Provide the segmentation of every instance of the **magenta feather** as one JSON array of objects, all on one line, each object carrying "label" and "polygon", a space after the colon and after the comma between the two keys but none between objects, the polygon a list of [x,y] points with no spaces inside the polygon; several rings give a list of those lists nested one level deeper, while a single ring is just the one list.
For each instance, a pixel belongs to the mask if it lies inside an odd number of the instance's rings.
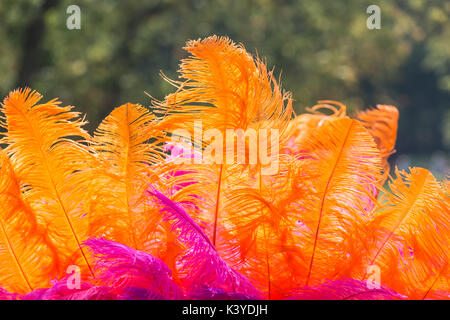
[{"label": "magenta feather", "polygon": [[20,294],[8,292],[8,291],[0,287],[0,300],[16,300],[20,298]]},{"label": "magenta feather", "polygon": [[127,287],[122,290],[117,296],[118,300],[165,300],[165,296],[150,290],[144,288],[134,287]]},{"label": "magenta feather", "polygon": [[38,289],[22,296],[9,294],[11,299],[34,300],[160,300],[165,299],[165,296],[154,292],[145,288],[131,287],[126,287],[121,289],[104,286],[95,286],[87,283],[83,283],[80,289],[71,289],[67,288],[65,279],[56,283],[53,287],[46,289]]},{"label": "magenta feather", "polygon": [[261,297],[257,297],[238,293],[228,292],[222,289],[218,288],[206,287],[197,288],[189,293],[189,299],[204,300],[259,300]]},{"label": "magenta feather", "polygon": [[229,293],[255,297],[259,297],[262,295],[247,278],[234,270],[220,257],[215,248],[205,233],[197,223],[189,216],[181,205],[173,201],[155,189],[151,188],[149,192],[161,206],[160,210],[163,215],[163,220],[169,222],[173,231],[177,232],[178,237],[180,242],[184,244],[187,248],[186,252],[180,260],[184,277],[184,282],[189,290],[196,291],[204,289],[205,287]]},{"label": "magenta feather", "polygon": [[369,288],[366,282],[352,279],[346,279],[342,280],[330,281],[314,286],[301,289],[287,299],[294,300],[292,299],[299,300],[398,300],[406,298],[389,289],[383,287],[377,288]]},{"label": "magenta feather", "polygon": [[181,288],[173,282],[171,275],[171,271],[165,263],[148,253],[136,250],[115,242],[103,239],[89,239],[84,243],[94,255],[96,259],[95,269],[96,273],[96,281],[102,285],[114,288],[118,294],[126,295],[131,293],[131,288],[139,288],[140,292],[147,292],[141,297],[160,297],[163,299],[181,299],[183,296]]},{"label": "magenta feather", "polygon": [[150,254],[136,250],[115,242],[103,239],[90,239],[83,243],[94,254],[95,262],[95,278],[91,279],[92,283],[83,281],[78,289],[67,288],[67,278],[54,282],[52,287],[48,288],[35,290],[19,298],[26,300],[133,300],[179,299],[183,298],[182,290],[170,278],[171,270],[161,261]]}]

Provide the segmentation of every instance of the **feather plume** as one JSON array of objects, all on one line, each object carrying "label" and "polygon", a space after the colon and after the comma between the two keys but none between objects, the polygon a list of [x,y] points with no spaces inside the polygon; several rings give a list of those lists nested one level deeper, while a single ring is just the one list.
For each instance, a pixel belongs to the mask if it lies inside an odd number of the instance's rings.
[{"label": "feather plume", "polygon": [[[357,112],[357,117],[373,137],[381,154],[383,167],[383,175],[380,184],[382,185],[389,175],[390,167],[388,160],[389,156],[395,152],[395,144],[396,140],[399,114],[396,107],[388,105],[377,105],[377,108]],[[301,114],[291,121],[287,130],[291,138],[287,142],[283,149],[287,152],[296,154],[303,152],[299,148],[300,142],[310,136],[312,132],[321,126],[326,122],[334,119],[347,117],[346,112],[346,106],[338,102],[325,100],[310,108],[307,109],[310,113]],[[333,113],[329,115],[324,114],[321,110],[328,110]]]},{"label": "feather plume", "polygon": [[88,167],[91,162],[91,156],[87,147],[83,140],[90,140],[89,136],[82,128],[85,122],[79,118],[79,113],[71,111],[72,107],[61,107],[56,99],[43,104],[37,104],[41,98],[40,94],[29,89],[15,90],[5,99],[2,105],[2,110],[5,115],[5,120],[2,124],[7,130],[1,142],[7,144],[6,151],[10,157],[15,172],[21,182],[21,189],[40,223],[46,227],[49,238],[57,248],[63,268],[71,264],[79,264],[90,269],[88,259],[81,247],[81,243],[86,236],[87,228],[87,219],[82,219],[82,215],[86,213],[85,190],[90,178],[84,174],[83,168]]},{"label": "feather plume", "polygon": [[94,148],[98,157],[98,165],[91,169],[95,188],[95,197],[91,204],[91,212],[95,214],[90,219],[90,236],[98,236],[107,238],[140,250],[152,250],[149,245],[154,236],[164,237],[160,227],[154,222],[159,213],[145,202],[147,197],[144,193],[149,183],[158,184],[161,175],[156,169],[155,165],[162,159],[163,155],[155,140],[160,134],[155,117],[143,106],[127,103],[113,110],[101,123],[94,134]]},{"label": "feather plume", "polygon": [[251,296],[232,292],[228,292],[222,289],[217,288],[213,288],[205,286],[191,291],[188,298],[190,299],[203,300],[258,300],[258,297]]},{"label": "feather plume", "polygon": [[7,290],[22,294],[30,291],[36,288],[48,286],[51,276],[57,276],[58,266],[58,261],[56,252],[49,242],[42,228],[38,225],[37,220],[27,203],[22,197],[18,180],[14,173],[9,160],[3,150],[0,153],[0,202],[2,206],[0,213],[0,286],[2,286]]},{"label": "feather plume", "polygon": [[[176,92],[168,96],[165,101],[155,105],[164,114],[171,114],[163,122],[165,127],[170,129],[170,126],[192,130],[194,119],[202,122],[204,130],[213,128],[223,132],[227,129],[246,129],[256,122],[268,128],[283,128],[291,116],[292,110],[290,94],[282,92],[272,74],[261,60],[252,58],[242,45],[237,45],[225,37],[214,36],[201,40],[189,41],[184,49],[192,55],[188,58],[182,60],[179,72],[184,82],[166,79],[178,88]],[[261,121],[266,121],[264,125]]]},{"label": "feather plume", "polygon": [[[346,106],[343,104],[335,101],[327,100],[318,101],[318,104],[310,108],[306,108],[309,113],[300,114],[290,121],[288,127],[287,131],[290,138],[283,147],[284,152],[294,154],[302,153],[305,150],[300,150],[299,147],[302,141],[306,139],[312,135],[312,133],[328,121],[339,118],[343,118],[347,117],[346,112]],[[323,112],[324,110],[331,111],[333,114],[328,115]]]},{"label": "feather plume", "polygon": [[389,182],[389,186],[392,193],[388,193],[388,201],[380,206],[372,223],[371,228],[373,236],[368,256],[368,265],[377,265],[381,271],[381,282],[393,289],[413,299],[421,299],[433,292],[443,291],[449,293],[448,278],[448,265],[450,241],[450,223],[449,198],[444,193],[439,184],[428,170],[420,168],[412,168],[409,173],[396,169],[397,178]]},{"label": "feather plume", "polygon": [[8,291],[0,287],[0,300],[16,300],[20,299],[20,294],[8,292]]},{"label": "feather plume", "polygon": [[165,264],[149,254],[134,250],[124,245],[115,242],[102,239],[90,239],[82,244],[88,247],[95,259],[95,265],[96,277],[80,283],[79,287],[68,287],[70,279],[66,277],[58,281],[53,281],[51,287],[38,289],[21,296],[8,293],[6,297],[19,298],[23,300],[137,300],[160,299],[175,299],[183,297],[181,289],[170,279],[170,271]]},{"label": "feather plume", "polygon": [[[446,262],[434,276],[434,280],[427,282],[428,287],[425,287],[424,293],[421,299],[424,300],[432,299],[435,300],[450,300],[450,269],[448,261]],[[448,258],[448,252],[447,255]]]},{"label": "feather plume", "polygon": [[58,281],[54,281],[52,287],[39,289],[30,292],[20,297],[21,300],[117,300],[117,296],[112,292],[111,288],[102,286],[94,286],[86,282],[81,282],[79,288],[71,288],[67,286],[68,280],[66,277]]},{"label": "feather plume", "polygon": [[288,299],[304,300],[400,300],[406,298],[386,288],[368,288],[366,282],[359,281],[351,279],[344,279],[342,280],[330,281],[310,287],[304,288],[297,293],[289,297]]},{"label": "feather plume", "polygon": [[[390,178],[388,158],[394,151],[397,129],[398,111],[394,106],[380,105],[375,109],[357,113],[357,119],[349,119],[345,104],[324,100],[293,119],[291,94],[284,91],[264,62],[227,38],[214,36],[201,40],[189,41],[185,48],[190,57],[182,60],[177,81],[164,78],[177,89],[162,101],[153,101],[155,115],[142,106],[128,103],[116,108],[102,121],[92,138],[83,128],[85,121],[70,107],[62,107],[57,99],[40,104],[41,94],[27,89],[12,91],[1,105],[1,144],[6,146],[0,155],[0,299],[49,300],[200,299],[450,299],[450,268],[448,262],[450,251],[450,185],[448,178],[438,182],[427,169],[412,168],[409,173],[395,169],[396,178]],[[268,146],[268,154],[276,149],[276,170],[266,174],[274,159],[267,164],[260,149],[262,129],[277,130],[277,142]],[[81,287],[71,288],[64,268],[74,264],[82,268]],[[375,268],[379,289],[370,289],[368,283]],[[389,176],[388,188],[381,187]],[[244,155],[236,150],[243,147]]]},{"label": "feather plume", "polygon": [[[236,45],[227,38],[219,38],[214,36],[203,40],[189,41],[185,48],[192,56],[182,61],[179,75],[186,81],[169,81],[179,89],[156,106],[165,116],[160,125],[170,132],[179,128],[187,130],[194,139],[193,143],[194,151],[201,151],[208,146],[208,141],[197,141],[194,130],[216,130],[225,138],[227,130],[243,130],[278,129],[280,143],[287,139],[286,128],[292,113],[292,100],[289,93],[284,93],[272,74],[261,60],[250,55],[242,45]],[[206,232],[219,253],[225,253],[229,245],[225,242],[228,231],[224,220],[227,216],[228,199],[244,180],[254,185],[254,177],[263,164],[258,154],[256,164],[249,166],[250,143],[245,141],[246,164],[234,165],[238,162],[233,158],[233,165],[225,163],[225,159],[220,163],[185,165],[178,168],[186,173],[173,178],[173,185],[188,185],[177,192],[173,197],[178,202],[194,202],[197,209],[191,211],[194,219],[206,227]],[[225,142],[221,153],[225,157],[228,149]],[[195,126],[194,118],[202,127]]]},{"label": "feather plume", "polygon": [[269,176],[260,176],[255,183],[241,183],[240,187],[235,189],[234,193],[228,195],[227,215],[224,221],[228,231],[224,236],[228,245],[223,251],[227,261],[237,270],[259,285],[268,299],[279,299],[299,285],[304,276],[307,257],[305,257],[302,247],[298,245],[301,240],[297,231],[299,225],[300,213],[303,209],[301,205],[302,200],[309,196],[308,186],[317,175],[309,171],[309,161],[286,155],[280,155],[279,168],[277,175]]},{"label": "feather plume", "polygon": [[373,136],[381,155],[383,162],[383,177],[381,181],[382,185],[389,175],[390,167],[388,157],[395,152],[395,145],[397,132],[399,113],[396,107],[388,105],[377,105],[377,108],[357,113],[357,117],[362,123],[365,128],[367,128],[371,135]]},{"label": "feather plume", "polygon": [[311,188],[310,196],[300,203],[303,208],[300,221],[304,225],[297,231],[302,235],[300,245],[308,259],[304,281],[304,285],[316,284],[324,279],[331,280],[341,277],[350,277],[352,269],[361,264],[365,246],[365,227],[374,207],[374,188],[381,175],[381,163],[379,153],[372,138],[365,128],[356,120],[346,118],[332,120],[324,124],[300,145],[302,149],[310,152],[315,161],[311,163],[310,171],[320,173]]}]

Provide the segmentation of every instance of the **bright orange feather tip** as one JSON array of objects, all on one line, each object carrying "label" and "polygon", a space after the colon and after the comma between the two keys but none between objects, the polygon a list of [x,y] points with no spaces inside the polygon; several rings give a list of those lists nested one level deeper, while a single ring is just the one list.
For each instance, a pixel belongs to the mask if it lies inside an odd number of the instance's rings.
[{"label": "bright orange feather tip", "polygon": [[[389,176],[390,166],[388,160],[389,156],[395,152],[394,146],[396,142],[399,112],[396,107],[388,105],[377,105],[377,108],[357,112],[357,117],[372,136],[376,143],[381,155],[383,163],[383,175],[380,181],[381,186]],[[304,138],[309,136],[312,132],[321,126],[326,122],[338,118],[347,117],[346,112],[346,106],[338,102],[325,100],[314,106],[308,109],[311,113],[300,114],[290,122],[288,130],[291,137],[284,147],[287,152],[294,153],[301,152],[299,145]],[[329,110],[333,114],[327,115],[321,112],[321,110]]]},{"label": "bright orange feather tip", "polygon": [[[284,147],[285,152],[292,153],[294,154],[303,151],[299,149],[299,144],[321,126],[326,122],[334,119],[346,117],[346,106],[339,102],[328,100],[324,100],[312,107],[306,109],[311,113],[306,113],[298,115],[290,121],[287,131],[290,137]],[[330,115],[320,112],[326,110],[331,113]]]},{"label": "bright orange feather tip", "polygon": [[214,36],[201,40],[189,41],[184,48],[191,55],[182,61],[179,72],[180,81],[165,79],[177,87],[177,91],[167,96],[163,102],[156,103],[155,106],[162,115],[171,115],[164,119],[162,123],[167,131],[176,128],[183,128],[192,133],[194,120],[201,121],[203,130],[216,129],[224,133],[226,129],[269,128],[279,128],[282,134],[292,114],[292,101],[290,93],[283,91],[278,83],[263,61],[250,55],[242,45],[238,45],[227,38]]},{"label": "bright orange feather tip", "polygon": [[[286,127],[292,113],[292,101],[289,93],[283,92],[278,83],[262,61],[251,56],[242,45],[237,45],[227,38],[211,37],[203,40],[189,41],[185,48],[190,54],[189,58],[183,59],[179,72],[182,82],[170,81],[179,88],[176,92],[166,97],[165,101],[156,105],[165,116],[161,122],[161,126],[170,129],[183,128],[191,134],[194,128],[194,120],[200,122],[204,131],[209,129],[218,130],[225,138],[227,129],[255,129],[278,129],[280,133],[279,141],[283,142],[288,138]],[[264,216],[268,214],[261,206],[262,197],[266,194],[264,182],[260,184],[254,181],[261,180],[261,161],[258,157],[257,163],[247,173],[248,165],[224,164],[183,165],[178,168],[185,174],[175,176],[173,184],[186,185],[173,196],[178,201],[194,201],[197,209],[190,212],[196,220],[204,225],[212,242],[223,257],[240,271],[251,270],[251,278],[259,273],[253,268],[270,268],[266,260],[262,264],[260,254],[266,255],[269,249],[268,238],[275,236]],[[266,288],[271,285],[268,272],[264,270],[262,278],[253,279]],[[207,145],[194,140],[194,144],[200,148]],[[249,252],[254,251],[255,247],[262,248],[263,252],[259,249],[250,256]],[[250,147],[246,142],[247,162]],[[224,144],[223,155],[227,150]],[[232,247],[237,240],[238,246]],[[239,246],[243,247],[238,255]],[[281,269],[275,265],[274,270]],[[282,282],[279,276],[278,284]]]},{"label": "bright orange feather tip", "polygon": [[395,152],[395,147],[397,132],[399,113],[396,107],[389,105],[377,105],[376,108],[357,113],[358,118],[368,130],[374,138],[375,141],[383,159],[383,168],[384,172],[381,184],[386,180],[389,174],[390,168],[388,157]]}]

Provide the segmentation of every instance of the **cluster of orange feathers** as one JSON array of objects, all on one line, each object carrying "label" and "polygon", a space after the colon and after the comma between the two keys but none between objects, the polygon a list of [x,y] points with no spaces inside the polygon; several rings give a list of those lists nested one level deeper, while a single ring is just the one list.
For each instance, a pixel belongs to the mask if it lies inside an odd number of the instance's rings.
[{"label": "cluster of orange feathers", "polygon": [[[21,294],[50,286],[50,280],[64,278],[68,265],[79,265],[84,279],[95,277],[91,254],[81,245],[89,238],[105,238],[151,254],[160,259],[172,270],[175,283],[185,271],[179,267],[178,258],[185,248],[145,191],[151,186],[182,206],[206,234],[223,260],[250,280],[269,299],[281,299],[299,290],[329,281],[345,279],[367,280],[369,266],[379,267],[381,284],[410,299],[448,299],[450,292],[450,271],[448,263],[450,236],[449,181],[438,182],[427,169],[412,168],[407,172],[391,172],[387,159],[393,152],[396,138],[398,111],[394,106],[381,105],[350,118],[344,106],[332,101],[322,101],[305,114],[293,115],[291,95],[285,92],[263,62],[226,38],[211,37],[203,40],[189,41],[185,48],[191,55],[180,64],[180,81],[166,79],[177,88],[162,101],[153,101],[152,110],[129,102],[112,111],[92,135],[83,129],[86,122],[78,113],[54,100],[42,103],[40,94],[28,89],[12,91],[1,106],[3,132],[0,169],[0,287]],[[280,131],[279,172],[272,175],[261,175],[262,164],[204,164],[179,163],[165,150],[174,129],[194,130],[194,120],[201,121],[204,130],[250,129],[274,128]]]}]

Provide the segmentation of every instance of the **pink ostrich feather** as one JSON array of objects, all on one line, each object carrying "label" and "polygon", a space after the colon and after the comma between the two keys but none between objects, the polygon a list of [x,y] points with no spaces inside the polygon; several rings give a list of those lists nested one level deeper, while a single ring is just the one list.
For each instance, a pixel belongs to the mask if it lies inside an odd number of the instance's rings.
[{"label": "pink ostrich feather", "polygon": [[84,243],[94,255],[96,258],[95,268],[96,272],[95,281],[105,286],[113,287],[119,295],[129,295],[138,298],[182,299],[183,295],[181,288],[173,282],[171,275],[171,271],[166,264],[152,255],[141,251],[135,250],[119,243],[103,239],[89,239]]}]

